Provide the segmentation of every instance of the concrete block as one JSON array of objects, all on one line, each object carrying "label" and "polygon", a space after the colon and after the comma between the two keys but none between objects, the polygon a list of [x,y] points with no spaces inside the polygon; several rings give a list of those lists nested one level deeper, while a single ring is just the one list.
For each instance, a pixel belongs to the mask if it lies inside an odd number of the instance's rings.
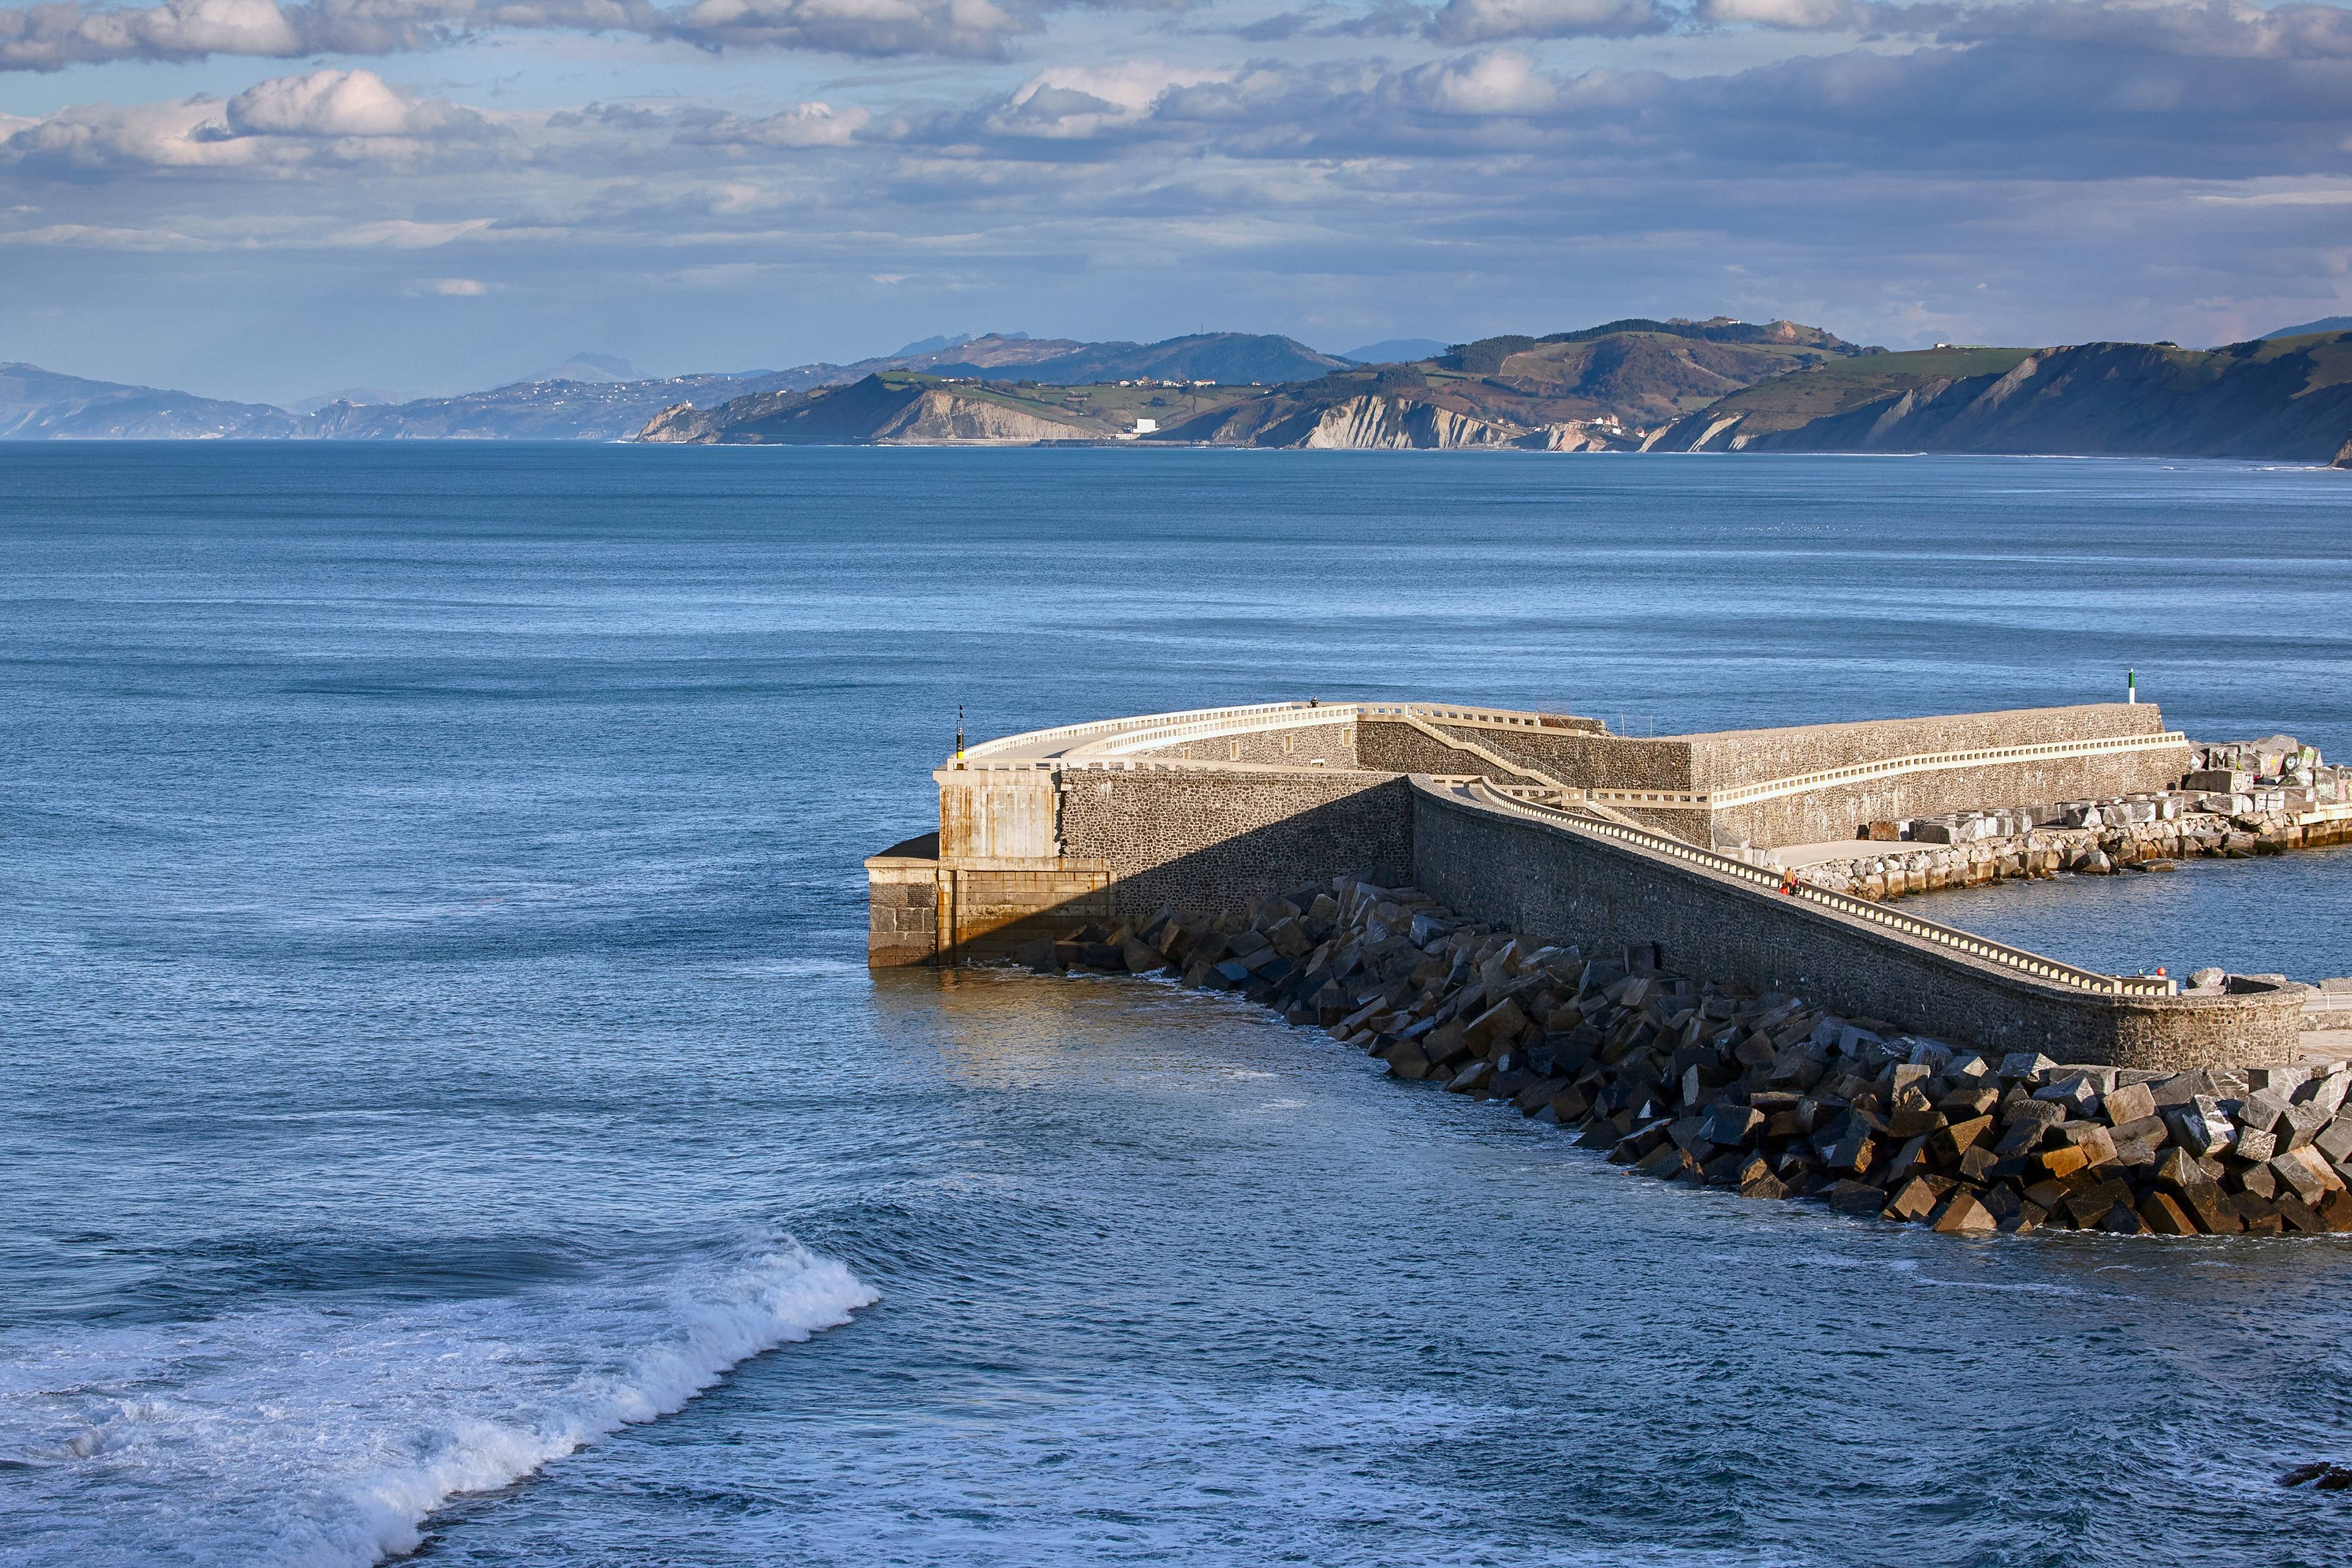
[{"label": "concrete block", "polygon": [[2156,1108],[2152,1092],[2143,1084],[2118,1087],[2103,1098],[2101,1112],[2110,1126],[2116,1127],[2154,1116]]},{"label": "concrete block", "polygon": [[1954,1195],[1939,1217],[1935,1219],[1932,1229],[1939,1235],[1986,1235],[2000,1229],[2000,1222],[1980,1199],[1972,1194],[1963,1191]]},{"label": "concrete block", "polygon": [[2282,1096],[2261,1085],[2253,1085],[2242,1101],[2240,1110],[2235,1119],[2241,1128],[2262,1132],[2271,1132],[2285,1118],[2289,1108],[2288,1103]]}]

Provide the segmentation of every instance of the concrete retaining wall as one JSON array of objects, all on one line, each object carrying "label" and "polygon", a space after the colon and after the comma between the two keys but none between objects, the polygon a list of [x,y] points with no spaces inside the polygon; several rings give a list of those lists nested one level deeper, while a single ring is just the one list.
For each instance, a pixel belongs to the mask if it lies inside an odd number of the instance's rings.
[{"label": "concrete retaining wall", "polygon": [[1991,1052],[2037,1050],[2058,1061],[2168,1070],[2287,1062],[2298,1056],[2302,987],[2243,996],[2105,998],[2024,979],[1988,964],[1689,865],[1456,799],[1423,785],[1413,795],[1413,882],[1460,913],[1596,952],[1645,940],[1660,944],[1675,970],[1766,989],[1788,990],[1849,1015],[1896,1019],[1907,1027]]}]

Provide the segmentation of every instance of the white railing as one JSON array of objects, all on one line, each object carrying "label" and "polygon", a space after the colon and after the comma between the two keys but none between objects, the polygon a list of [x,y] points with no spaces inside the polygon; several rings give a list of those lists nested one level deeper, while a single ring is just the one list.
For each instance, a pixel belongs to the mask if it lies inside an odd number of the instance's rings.
[{"label": "white railing", "polygon": [[1062,743],[1098,737],[1107,740],[1125,733],[1177,721],[1245,721],[1253,717],[1307,710],[1307,704],[1286,702],[1197,710],[1080,723],[1007,737],[965,748],[967,761],[1012,752],[1049,753],[1069,749]]},{"label": "white railing", "polygon": [[1490,788],[1482,779],[1455,789],[1475,800],[1574,832],[1591,834],[1706,869],[1754,887],[1832,910],[2042,980],[2098,994],[2150,997],[2175,995],[2176,983],[2166,977],[2107,976],[1893,910],[1869,901],[1805,884],[1733,858],[1633,825],[1585,817],[1514,799]]},{"label": "white railing", "polygon": [[1556,734],[1591,733],[1567,727],[1560,716],[1528,711],[1415,703],[1310,702],[1296,701],[1191,710],[1073,724],[998,738],[966,747],[966,766],[1020,758],[1034,759],[1084,756],[1117,756],[1191,740],[1213,739],[1295,727],[1303,723],[1355,722],[1364,718],[1418,718],[1444,723],[1523,731],[1544,730]]}]

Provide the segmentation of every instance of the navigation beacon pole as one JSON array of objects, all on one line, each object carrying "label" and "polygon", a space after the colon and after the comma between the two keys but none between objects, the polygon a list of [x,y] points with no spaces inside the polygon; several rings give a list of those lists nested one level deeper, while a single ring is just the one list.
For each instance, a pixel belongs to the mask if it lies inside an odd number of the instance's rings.
[{"label": "navigation beacon pole", "polygon": [[2127,704],[2137,705],[2137,679],[2136,669],[2127,669]]},{"label": "navigation beacon pole", "polygon": [[955,746],[955,768],[960,770],[965,768],[964,706],[959,703]]}]

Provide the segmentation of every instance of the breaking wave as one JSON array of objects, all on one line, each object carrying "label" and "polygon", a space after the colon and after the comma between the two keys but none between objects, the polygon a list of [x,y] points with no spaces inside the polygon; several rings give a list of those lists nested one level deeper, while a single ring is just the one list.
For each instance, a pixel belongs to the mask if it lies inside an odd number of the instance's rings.
[{"label": "breaking wave", "polygon": [[879,1297],[843,1264],[772,1238],[761,1244],[511,1297],[399,1307],[280,1308],[200,1322],[91,1332],[44,1343],[22,1333],[0,1344],[0,1461],[16,1478],[0,1507],[0,1534],[15,1537],[26,1565],[102,1561],[358,1568],[416,1549],[428,1517],[453,1497],[505,1487],[624,1427],[673,1414],[748,1358],[840,1325]]}]

